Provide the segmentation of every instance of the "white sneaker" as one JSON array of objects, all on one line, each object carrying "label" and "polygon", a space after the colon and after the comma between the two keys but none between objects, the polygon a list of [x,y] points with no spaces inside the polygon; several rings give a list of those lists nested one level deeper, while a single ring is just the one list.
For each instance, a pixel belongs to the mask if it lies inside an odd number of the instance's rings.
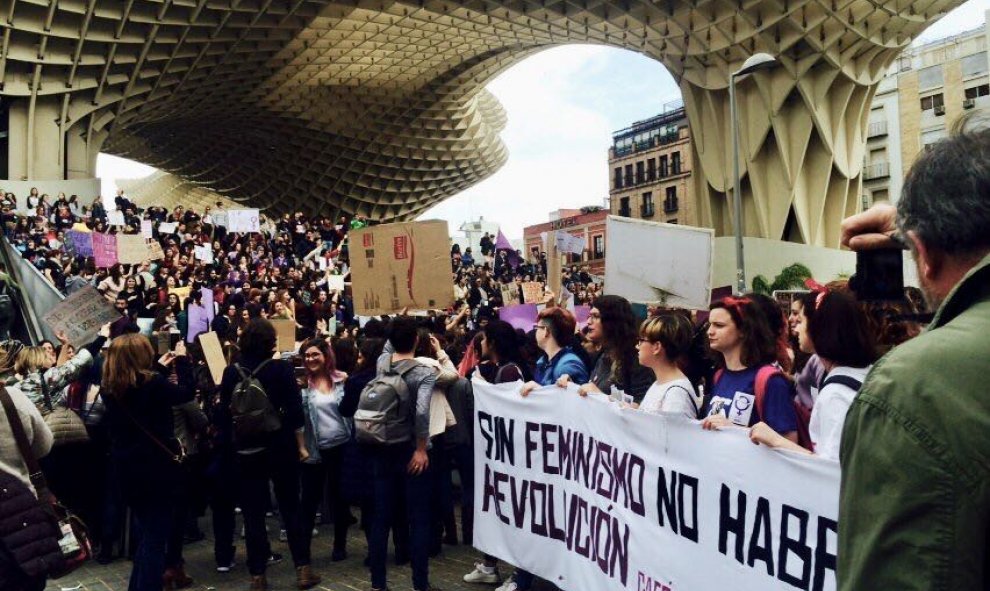
[{"label": "white sneaker", "polygon": [[487,566],[482,563],[476,563],[474,570],[464,576],[463,580],[468,583],[491,584],[496,584],[501,581],[496,567],[491,567]]},{"label": "white sneaker", "polygon": [[495,591],[517,591],[518,587],[517,583],[515,582],[514,578],[510,578],[509,580],[505,581],[502,585],[498,587]]},{"label": "white sneaker", "polygon": [[216,567],[216,572],[221,573],[229,573],[233,569],[236,563],[233,559],[229,564],[225,565],[218,564]]},{"label": "white sneaker", "polygon": [[284,529],[280,529],[280,532],[278,538],[279,542],[283,542],[287,541],[287,531]]}]

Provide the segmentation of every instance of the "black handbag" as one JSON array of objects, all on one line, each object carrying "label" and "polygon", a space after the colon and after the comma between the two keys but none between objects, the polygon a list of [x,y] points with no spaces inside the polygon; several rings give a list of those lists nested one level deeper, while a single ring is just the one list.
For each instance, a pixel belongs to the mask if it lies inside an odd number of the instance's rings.
[{"label": "black handbag", "polygon": [[30,480],[36,491],[38,500],[54,521],[63,562],[52,567],[47,574],[52,578],[58,578],[74,571],[92,557],[92,547],[86,525],[58,501],[48,488],[46,479],[33,453],[19,415],[5,386],[0,385],[0,399],[20,453],[28,469]]}]

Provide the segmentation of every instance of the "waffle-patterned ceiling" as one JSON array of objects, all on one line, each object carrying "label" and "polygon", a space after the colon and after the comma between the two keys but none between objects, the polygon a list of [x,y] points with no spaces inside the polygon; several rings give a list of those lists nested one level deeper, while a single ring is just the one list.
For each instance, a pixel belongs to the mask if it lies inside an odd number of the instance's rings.
[{"label": "waffle-patterned ceiling", "polygon": [[566,43],[596,43],[626,48],[659,59],[679,80],[693,129],[702,217],[718,229],[728,228],[727,187],[731,187],[727,92],[728,73],[756,51],[780,56],[782,67],[740,83],[741,140],[749,180],[744,189],[749,234],[779,238],[792,211],[804,242],[829,243],[840,217],[857,207],[867,114],[875,85],[899,51],[924,28],[962,0],[471,0],[467,1],[187,0],[3,0],[0,4],[3,33],[0,72],[4,97],[24,97],[32,106],[55,102],[56,123],[67,143],[84,145],[91,164],[99,150],[141,161],[242,202],[279,212],[293,210],[357,213],[384,220],[408,218],[494,173],[508,157],[499,135],[507,120],[499,104],[483,87],[501,71],[539,50]]}]

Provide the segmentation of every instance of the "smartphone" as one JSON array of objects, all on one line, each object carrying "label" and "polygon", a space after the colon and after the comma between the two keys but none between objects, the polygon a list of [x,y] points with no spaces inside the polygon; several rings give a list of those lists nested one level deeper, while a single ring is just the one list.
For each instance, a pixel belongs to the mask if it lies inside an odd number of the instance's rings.
[{"label": "smartphone", "polygon": [[848,280],[850,288],[855,294],[858,300],[867,301],[900,300],[904,299],[903,264],[903,250],[899,248],[890,248],[856,252],[856,274]]}]

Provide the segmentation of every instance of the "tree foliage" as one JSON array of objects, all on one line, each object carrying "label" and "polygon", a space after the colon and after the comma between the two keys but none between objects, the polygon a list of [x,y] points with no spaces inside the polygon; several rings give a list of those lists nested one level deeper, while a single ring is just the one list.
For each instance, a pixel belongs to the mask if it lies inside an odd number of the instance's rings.
[{"label": "tree foliage", "polygon": [[804,288],[804,281],[812,277],[811,269],[800,263],[794,263],[784,268],[772,281],[772,282],[762,275],[755,276],[752,281],[752,291],[763,294],[770,296],[775,291],[798,289]]}]

